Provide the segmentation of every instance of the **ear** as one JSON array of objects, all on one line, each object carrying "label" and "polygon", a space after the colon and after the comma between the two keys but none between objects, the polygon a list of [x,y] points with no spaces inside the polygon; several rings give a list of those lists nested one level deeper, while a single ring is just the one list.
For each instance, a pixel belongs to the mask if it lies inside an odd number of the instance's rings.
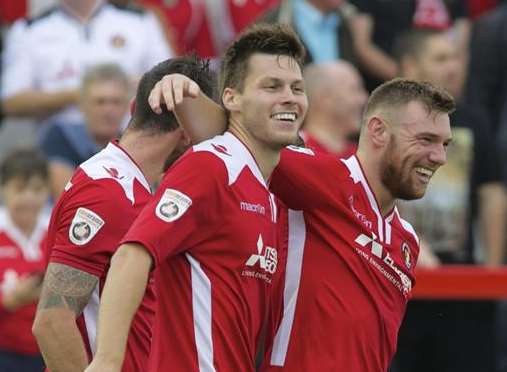
[{"label": "ear", "polygon": [[382,147],[389,141],[390,135],[390,131],[389,129],[383,120],[376,116],[373,116],[368,119],[367,128],[368,136],[373,144],[378,147]]},{"label": "ear", "polygon": [[228,87],[224,89],[222,97],[222,101],[224,106],[226,110],[231,112],[239,110],[239,106],[241,102],[241,95],[236,89]]}]

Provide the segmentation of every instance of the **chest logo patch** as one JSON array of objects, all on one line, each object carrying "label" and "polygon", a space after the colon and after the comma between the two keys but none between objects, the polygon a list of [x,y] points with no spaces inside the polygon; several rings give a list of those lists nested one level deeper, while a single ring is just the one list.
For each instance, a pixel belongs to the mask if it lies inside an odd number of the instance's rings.
[{"label": "chest logo patch", "polygon": [[105,223],[103,219],[99,215],[92,211],[86,208],[80,207],[76,212],[69,229],[69,238],[71,242],[77,245],[84,245],[93,239],[93,238],[104,225]]},{"label": "chest logo patch", "polygon": [[405,242],[403,242],[401,246],[402,256],[406,265],[407,269],[411,269],[412,265],[410,251],[410,249],[407,243]]},{"label": "chest logo patch", "polygon": [[192,203],[192,199],[186,195],[179,191],[172,189],[166,189],[160,200],[157,205],[156,210],[156,216],[162,220],[166,222],[172,222],[178,219],[185,213]]}]

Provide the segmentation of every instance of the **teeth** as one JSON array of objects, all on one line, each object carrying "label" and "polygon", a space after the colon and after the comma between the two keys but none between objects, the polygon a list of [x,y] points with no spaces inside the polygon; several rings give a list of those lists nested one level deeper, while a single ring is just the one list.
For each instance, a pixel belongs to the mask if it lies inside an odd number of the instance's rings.
[{"label": "teeth", "polygon": [[290,113],[284,112],[286,113],[281,113],[273,114],[272,117],[276,120],[295,121],[297,116],[295,113]]},{"label": "teeth", "polygon": [[429,177],[431,177],[433,175],[434,171],[431,170],[426,168],[421,167],[417,167],[416,170],[416,171],[425,175]]}]

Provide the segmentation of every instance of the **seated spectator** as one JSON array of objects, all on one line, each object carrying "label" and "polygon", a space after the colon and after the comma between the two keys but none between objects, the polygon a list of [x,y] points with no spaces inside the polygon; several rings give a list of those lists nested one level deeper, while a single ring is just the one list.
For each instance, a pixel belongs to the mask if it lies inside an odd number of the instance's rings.
[{"label": "seated spectator", "polygon": [[129,85],[128,77],[119,66],[112,64],[103,64],[91,68],[84,76],[81,87],[79,105],[84,117],[84,122],[74,125],[59,121],[51,123],[42,136],[40,146],[48,158],[51,190],[52,196],[56,200],[73,174],[76,167],[103,148],[113,139],[119,135],[122,121],[128,109]]},{"label": "seated spectator", "polygon": [[367,93],[363,85],[362,79],[358,72],[350,63],[343,61],[336,61],[322,64],[311,64],[304,71],[307,95],[310,103],[301,134],[305,142],[306,146],[318,152],[324,152],[346,157],[355,152],[359,132],[361,116],[367,99]]},{"label": "seated spectator", "polygon": [[393,47],[396,39],[400,34],[413,28],[428,28],[442,30],[453,27],[455,38],[461,52],[468,55],[468,46],[470,23],[467,18],[466,2],[462,0],[408,0],[404,1],[394,0],[348,0],[358,8],[359,13],[353,20],[351,27],[354,43],[354,48],[360,68],[363,73],[367,87],[371,90],[381,83],[396,76],[397,72],[397,65],[392,56]]},{"label": "seated spectator", "polygon": [[59,0],[59,4],[37,17],[30,19],[22,19],[14,23],[6,38],[2,75],[2,108],[6,116],[18,116],[43,119],[56,114],[58,121],[67,123],[78,122],[82,119],[76,106],[79,96],[78,88],[83,74],[91,66],[101,63],[118,63],[134,82],[149,68],[172,55],[158,19],[150,12],[114,6],[102,0]]},{"label": "seated spectator", "polygon": [[6,207],[0,208],[0,372],[43,371],[43,362],[35,339],[32,335],[31,330],[45,267],[45,259],[42,248],[46,236],[48,217],[42,211],[47,201],[49,192],[47,162],[41,154],[33,150],[16,150],[6,157],[0,166],[1,194]]},{"label": "seated spectator", "polygon": [[355,59],[349,23],[355,15],[355,9],[345,0],[282,0],[279,6],[274,8],[261,18],[260,22],[289,24],[294,28],[306,48],[307,52],[305,63],[321,63],[341,59],[354,63]]}]

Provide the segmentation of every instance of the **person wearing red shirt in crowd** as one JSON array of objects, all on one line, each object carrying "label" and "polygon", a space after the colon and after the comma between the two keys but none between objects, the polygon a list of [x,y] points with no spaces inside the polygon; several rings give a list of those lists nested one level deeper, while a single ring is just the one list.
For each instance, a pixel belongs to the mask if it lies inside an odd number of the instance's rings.
[{"label": "person wearing red shirt in crowd", "polygon": [[[363,117],[357,153],[347,158],[318,154],[307,148],[291,147],[281,152],[281,158],[271,177],[270,188],[288,206],[288,242],[287,263],[279,303],[274,302],[272,310],[275,328],[261,371],[319,371],[386,372],[395,352],[398,331],[415,283],[414,271],[419,251],[419,240],[412,226],[400,216],[395,204],[397,199],[413,200],[423,197],[431,178],[438,168],[446,162],[446,149],[451,139],[449,116],[456,104],[448,93],[429,84],[406,79],[395,79],[381,85],[370,95]],[[210,136],[225,128],[224,118],[205,126],[186,121],[183,126],[202,131],[201,137]],[[159,82],[150,96],[151,107],[156,110],[161,101],[172,100],[163,83]],[[220,110],[217,105],[197,108],[205,118]],[[268,327],[268,336],[273,327]]]},{"label": "person wearing red shirt in crowd", "polygon": [[39,152],[29,149],[18,149],[7,155],[0,167],[0,176],[3,200],[5,207],[0,209],[0,368],[1,372],[33,371],[42,370],[43,364],[35,338],[31,335],[31,326],[36,312],[36,302],[39,297],[45,262],[43,246],[46,237],[49,218],[42,210],[49,198],[49,183],[48,166],[46,160]]},{"label": "person wearing red shirt in crowd", "polygon": [[303,130],[300,134],[304,140],[305,146],[317,152],[346,156],[352,155],[356,150],[362,112],[367,101],[367,93],[363,85],[361,77],[353,65],[344,61],[336,61],[334,62],[308,65],[303,72],[309,101],[309,109],[303,126]]},{"label": "person wearing red shirt in crowd", "polygon": [[295,141],[307,108],[301,69],[305,49],[294,32],[285,25],[257,25],[242,33],[226,52],[221,70],[220,89],[223,104],[228,113],[228,131],[194,147],[175,164],[166,175],[155,198],[148,204],[125,237],[121,246],[113,258],[101,304],[98,333],[98,353],[87,371],[117,371],[122,359],[131,316],[139,304],[152,265],[157,269],[157,287],[160,298],[157,318],[160,328],[155,340],[150,371],[174,370],[179,371],[255,371],[255,360],[271,296],[271,286],[277,275],[278,265],[283,255],[277,244],[277,207],[273,196],[267,188],[267,181],[279,159],[281,149]]},{"label": "person wearing red shirt in crowd", "polygon": [[[178,126],[173,114],[165,110],[160,115],[153,113],[147,105],[147,97],[154,84],[164,75],[177,72],[193,77],[203,90],[212,94],[212,80],[206,64],[194,57],[182,57],[162,62],[145,74],[139,82],[134,111],[128,127],[120,140],[109,143],[103,150],[79,166],[56,205],[51,218],[47,244],[50,257],[33,329],[48,368],[53,371],[83,371],[96,351],[96,331],[99,301],[111,258],[123,236],[151,196],[151,185],[159,179],[166,159],[187,141],[183,132]],[[141,305],[133,321],[132,332],[128,341],[129,352],[121,371],[146,371],[151,344],[153,321],[156,303],[152,277]]]},{"label": "person wearing red shirt in crowd", "polygon": [[[265,12],[277,4],[280,0],[176,0],[172,1],[162,0],[138,0],[138,2],[160,14],[170,35],[174,38],[180,53],[195,52],[202,57],[215,58],[219,56],[233,40],[236,35],[252,23]],[[124,0],[112,0],[116,2]]]}]

